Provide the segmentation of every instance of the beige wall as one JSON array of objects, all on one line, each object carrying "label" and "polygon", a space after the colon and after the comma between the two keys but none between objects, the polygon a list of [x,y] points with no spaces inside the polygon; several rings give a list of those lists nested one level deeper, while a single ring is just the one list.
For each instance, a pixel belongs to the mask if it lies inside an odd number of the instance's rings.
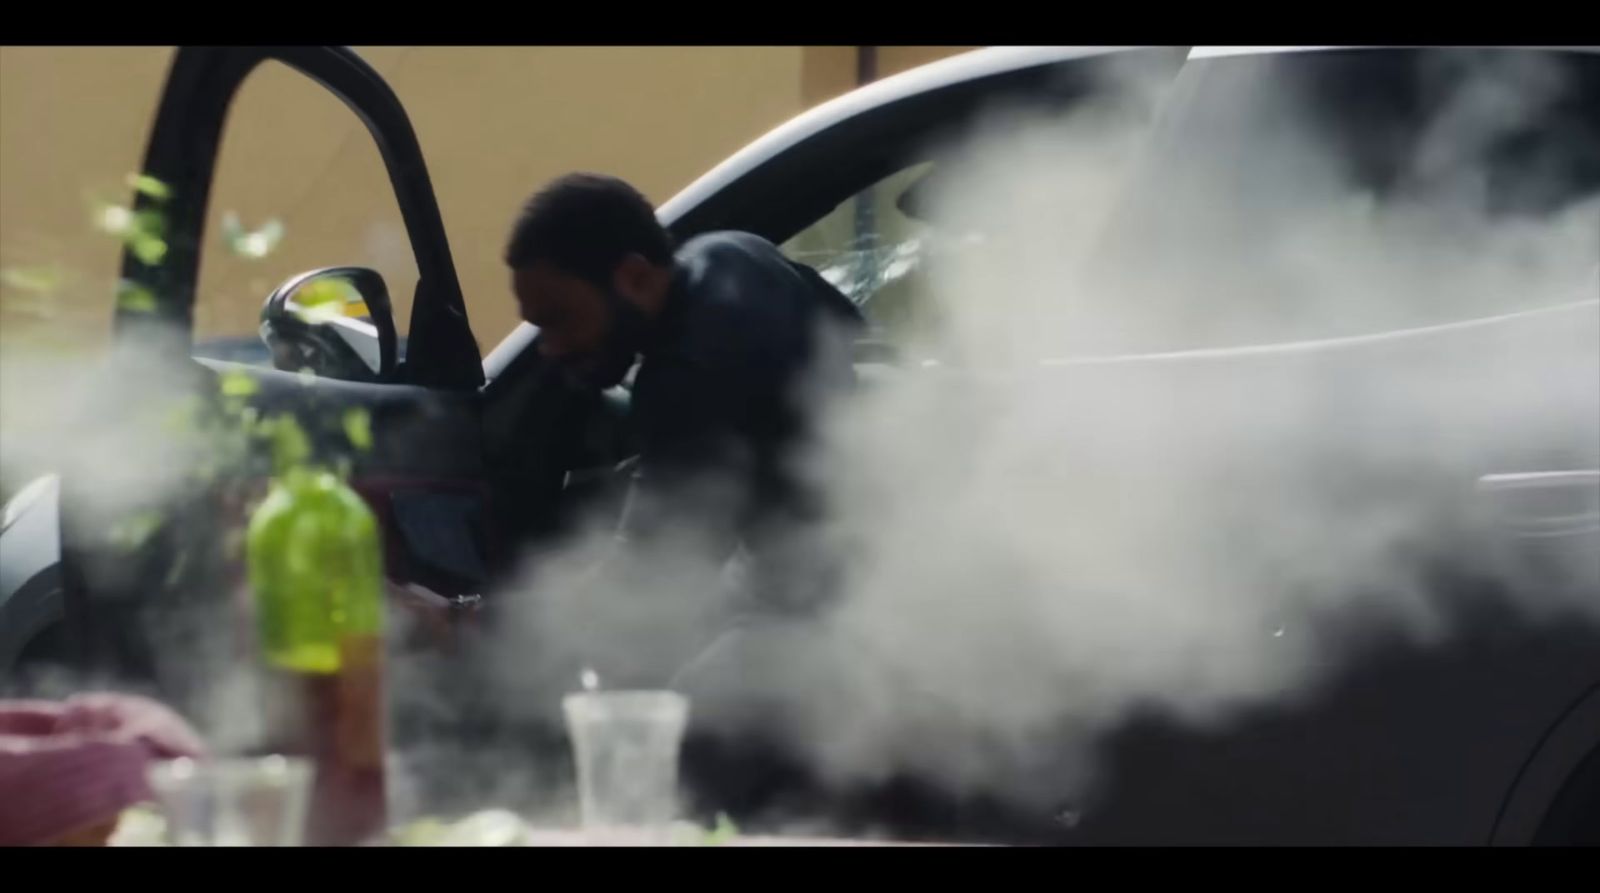
[{"label": "beige wall", "polygon": [[55,267],[67,273],[60,292],[48,300],[12,287],[0,287],[0,337],[73,341],[104,332],[118,263],[116,244],[90,230],[90,193],[100,191],[115,197],[127,194],[121,178],[138,166],[160,83],[171,55],[170,49],[133,47],[82,48],[0,47],[0,269]]},{"label": "beige wall", "polygon": [[974,46],[881,46],[876,48],[878,76],[885,77],[956,54],[978,49]]},{"label": "beige wall", "polygon": [[[730,153],[805,107],[852,88],[856,71],[855,47],[374,47],[360,51],[387,78],[412,115],[438,196],[476,334],[487,350],[515,323],[499,257],[506,226],[527,194],[550,177],[572,169],[605,170],[633,181],[654,200],[663,200]],[[232,112],[214,189],[197,320],[200,336],[251,334],[260,300],[271,286],[300,270],[336,263],[367,264],[384,271],[404,315],[408,310],[414,267],[376,151],[353,115],[323,91],[286,69],[263,68],[246,83]],[[121,177],[137,167],[170,48],[0,48],[0,267],[12,269],[57,265],[70,273],[62,291],[47,302],[11,286],[0,290],[0,326],[7,335],[103,337],[118,258],[115,243],[89,229],[87,189],[122,197]],[[231,256],[219,238],[221,215],[232,210],[251,228],[276,216],[287,232],[278,250],[262,260]],[[885,75],[965,48],[881,47],[878,73]]]}]

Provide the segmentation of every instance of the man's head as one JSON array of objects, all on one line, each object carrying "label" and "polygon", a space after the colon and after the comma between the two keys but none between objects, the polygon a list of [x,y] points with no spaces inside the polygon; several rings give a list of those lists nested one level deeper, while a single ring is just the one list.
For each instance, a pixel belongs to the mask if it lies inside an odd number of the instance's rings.
[{"label": "man's head", "polygon": [[626,374],[640,346],[645,320],[659,312],[671,284],[673,259],[671,237],[657,220],[653,206],[635,189],[619,179],[589,174],[570,174],[551,183],[529,199],[513,228],[504,259],[512,271],[512,286],[523,319],[540,328],[539,349],[544,355],[563,364],[589,384],[603,388],[615,385]]}]

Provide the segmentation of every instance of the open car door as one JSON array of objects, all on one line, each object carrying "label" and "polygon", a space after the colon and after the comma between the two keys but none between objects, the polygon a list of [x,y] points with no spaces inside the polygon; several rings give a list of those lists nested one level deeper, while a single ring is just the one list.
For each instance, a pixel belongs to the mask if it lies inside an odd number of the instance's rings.
[{"label": "open car door", "polygon": [[[286,414],[298,420],[316,451],[348,458],[351,484],[369,501],[383,526],[388,576],[394,585],[416,584],[447,600],[481,592],[492,542],[480,423],[482,370],[430,179],[414,131],[398,99],[377,72],[349,49],[320,47],[184,47],[176,51],[149,139],[143,173],[166,187],[137,197],[135,211],[161,214],[168,251],[154,262],[129,249],[123,258],[123,294],[135,288],[149,299],[117,305],[113,364],[120,377],[160,368],[149,390],[189,389],[212,403],[223,383],[260,418]],[[249,74],[267,62],[277,62],[333,94],[359,118],[379,151],[399,209],[417,272],[405,357],[395,357],[393,323],[383,302],[363,292],[376,330],[387,329],[383,358],[363,375],[307,375],[281,359],[277,369],[193,358],[196,301],[209,200],[232,101]],[[232,647],[229,593],[238,593],[242,504],[221,510],[216,480],[144,493],[138,510],[161,509],[133,551],[113,544],[107,528],[130,505],[106,512],[107,493],[95,476],[66,474],[63,485],[63,577],[68,637],[79,660],[103,673],[152,680],[178,704],[204,648]],[[343,420],[366,418],[371,446],[352,450]],[[133,447],[104,453],[110,463],[138,463]],[[279,293],[312,278],[295,269]],[[379,281],[377,291],[409,289],[412,283]],[[265,466],[258,461],[247,474],[259,477]],[[358,285],[367,271],[349,268]]]}]

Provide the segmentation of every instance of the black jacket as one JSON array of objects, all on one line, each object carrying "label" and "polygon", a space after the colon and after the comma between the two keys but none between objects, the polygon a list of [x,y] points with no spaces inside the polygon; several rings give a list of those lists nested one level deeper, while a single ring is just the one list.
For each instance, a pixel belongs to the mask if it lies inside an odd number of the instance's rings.
[{"label": "black jacket", "polygon": [[633,386],[632,413],[641,456],[622,529],[629,539],[649,538],[666,530],[696,532],[710,548],[731,551],[740,544],[768,570],[765,596],[778,599],[776,579],[793,575],[780,553],[793,553],[822,518],[821,490],[802,481],[794,461],[816,433],[821,408],[853,385],[852,344],[864,324],[860,312],[850,300],[809,267],[790,261],[771,242],[747,233],[721,232],[693,238],[676,253],[676,271],[666,305],[653,324]]}]

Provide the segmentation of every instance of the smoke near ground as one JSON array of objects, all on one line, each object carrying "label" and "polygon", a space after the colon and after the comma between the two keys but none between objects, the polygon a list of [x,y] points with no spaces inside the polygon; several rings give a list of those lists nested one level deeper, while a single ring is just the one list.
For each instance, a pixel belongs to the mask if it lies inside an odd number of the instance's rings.
[{"label": "smoke near ground", "polygon": [[[918,772],[959,792],[990,794],[1031,807],[1094,789],[1097,744],[1133,713],[1154,710],[1192,724],[1223,726],[1242,708],[1305,699],[1359,657],[1363,631],[1385,630],[1431,645],[1448,641],[1462,607],[1428,580],[1436,564],[1514,581],[1520,571],[1474,487],[1485,473],[1600,467],[1600,194],[1580,157],[1596,136],[1592,120],[1544,146],[1524,136],[1582,103],[1570,74],[1529,55],[1467,54],[1422,66],[1410,130],[1341,111],[1338,77],[1298,76],[1308,56],[1217,61],[1205,78],[1170,91],[1145,71],[1126,71],[1102,99],[1065,115],[1007,107],[938,157],[928,184],[934,204],[918,267],[925,324],[905,337],[903,365],[870,371],[858,397],[825,407],[822,441],[798,462],[826,491],[832,519],[817,535],[846,573],[838,604],[817,618],[756,617],[730,632],[725,614],[742,574],[689,529],[608,568],[612,518],[530,561],[471,662],[398,653],[388,681],[398,711],[416,725],[399,774],[451,811],[488,803],[563,810],[567,778],[515,740],[474,739],[461,717],[558,721],[560,698],[589,666],[607,680],[671,682],[692,695],[697,722],[726,733],[757,730],[783,738],[827,780],[844,784]],[[173,446],[155,413],[129,436],[125,411],[152,382],[98,383],[92,412],[58,417],[56,407],[89,405],[77,378],[7,346],[0,428],[8,434],[0,481],[61,458],[88,475],[107,515],[166,504],[201,456]],[[200,731],[225,745],[251,737],[249,678],[215,671],[193,710]],[[1600,622],[1586,565],[1575,588],[1509,587],[1510,603],[1529,624]],[[200,679],[232,659],[196,614],[168,623],[179,673]],[[140,464],[122,461],[132,435]]]},{"label": "smoke near ground", "polygon": [[[721,640],[678,677],[704,724],[779,733],[826,777],[844,784],[918,772],[960,792],[993,794],[1035,807],[1093,788],[1096,741],[1138,710],[1219,727],[1244,706],[1304,699],[1359,657],[1362,630],[1445,643],[1462,607],[1429,581],[1438,566],[1514,581],[1515,559],[1484,537],[1497,523],[1474,488],[1485,473],[1600,466],[1600,199],[1593,188],[1571,201],[1579,174],[1556,149],[1507,161],[1505,145],[1547,129],[1578,86],[1539,59],[1487,55],[1447,78],[1453,62],[1428,63],[1418,128],[1373,148],[1340,144],[1359,119],[1323,92],[1337,84],[1288,62],[1229,60],[1176,94],[1153,93],[1138,76],[1074,115],[1042,117],[1008,108],[934,166],[934,224],[922,247],[928,318],[900,369],[876,375],[860,398],[828,410],[827,438],[804,464],[826,488],[836,515],[827,535],[849,565],[843,604],[818,622],[758,621]],[[544,660],[570,688],[572,666],[688,657],[713,586],[709,559],[674,548],[623,586],[583,588],[545,562],[527,585],[521,655],[496,669],[522,681]],[[1596,623],[1595,580],[1571,588],[1511,587],[1513,605],[1529,623]],[[1150,131],[1148,113],[1161,100],[1188,102]],[[553,703],[528,690],[524,704]]]}]

